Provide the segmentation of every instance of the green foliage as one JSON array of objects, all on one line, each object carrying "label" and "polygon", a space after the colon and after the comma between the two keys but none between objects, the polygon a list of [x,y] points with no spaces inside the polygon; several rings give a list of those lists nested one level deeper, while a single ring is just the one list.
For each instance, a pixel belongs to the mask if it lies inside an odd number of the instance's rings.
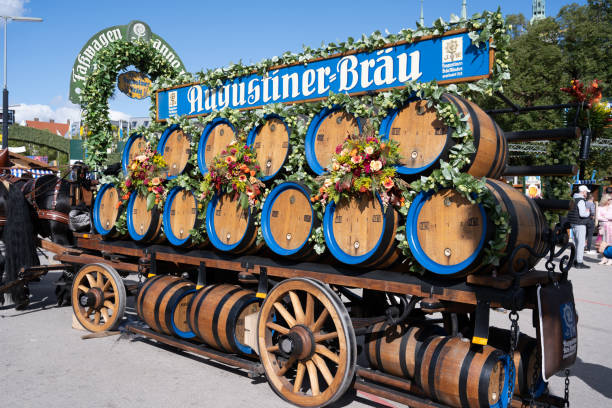
[{"label": "green foliage", "polygon": [[117,76],[121,70],[129,66],[134,66],[137,70],[148,74],[153,80],[160,76],[176,77],[177,73],[157,50],[150,43],[138,42],[117,41],[102,49],[95,56],[93,64],[96,68],[88,77],[82,96],[81,105],[84,112],[84,124],[87,130],[87,137],[84,144],[87,152],[86,163],[93,168],[98,168],[107,161],[107,150],[111,147],[112,135],[112,128],[110,123],[108,101],[113,95]]}]

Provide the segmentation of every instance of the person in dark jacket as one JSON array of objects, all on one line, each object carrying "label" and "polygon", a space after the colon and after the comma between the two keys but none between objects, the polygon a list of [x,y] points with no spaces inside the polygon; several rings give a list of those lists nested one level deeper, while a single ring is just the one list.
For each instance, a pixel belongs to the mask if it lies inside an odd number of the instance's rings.
[{"label": "person in dark jacket", "polygon": [[583,260],[586,237],[587,225],[590,220],[590,211],[586,208],[585,199],[590,191],[587,186],[581,185],[573,197],[575,204],[569,212],[567,217],[572,229],[576,251],[576,262],[575,267],[579,269],[589,269],[590,267],[584,264]]}]

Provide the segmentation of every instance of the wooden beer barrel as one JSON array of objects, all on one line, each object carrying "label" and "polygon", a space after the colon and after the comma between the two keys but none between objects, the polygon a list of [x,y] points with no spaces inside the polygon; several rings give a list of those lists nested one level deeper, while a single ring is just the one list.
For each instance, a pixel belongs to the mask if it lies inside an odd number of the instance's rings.
[{"label": "wooden beer barrel", "polygon": [[285,163],[290,153],[290,129],[280,116],[272,114],[264,117],[265,123],[251,130],[247,138],[247,145],[252,146],[254,149],[263,174],[262,181],[268,181],[277,176],[282,167]]},{"label": "wooden beer barrel", "polygon": [[186,169],[191,151],[191,144],[190,137],[184,133],[182,129],[177,124],[170,126],[163,132],[158,144],[157,150],[163,157],[167,164],[167,179],[172,179],[183,172]]},{"label": "wooden beer barrel", "polygon": [[163,217],[163,223],[164,233],[168,241],[173,245],[179,247],[188,247],[193,246],[190,230],[199,228],[200,224],[198,217],[198,205],[195,195],[190,191],[186,190],[182,187],[176,186],[169,191],[164,206]]},{"label": "wooden beer barrel", "polygon": [[487,407],[504,408],[508,406],[508,390],[514,388],[514,376],[510,378],[509,364],[512,364],[510,358],[503,352],[490,346],[471,346],[469,339],[446,336],[432,336],[424,341],[417,352],[415,370],[415,380],[429,397],[439,402],[457,407]]},{"label": "wooden beer barrel", "polygon": [[[440,159],[448,161],[451,148],[455,145],[452,135],[453,129],[446,126],[437,117],[435,108],[426,108],[427,100],[416,99],[410,101],[403,108],[391,111],[382,121],[379,132],[382,140],[394,140],[399,142],[401,161],[397,169],[398,173],[408,176],[427,175],[439,166]],[[469,116],[468,123],[472,131],[476,151],[470,158],[470,167],[462,170],[476,177],[485,177],[498,178],[505,169],[508,151],[507,141],[501,128],[477,105],[463,98],[449,94],[442,95],[442,101],[450,103],[456,106],[459,112]]]},{"label": "wooden beer barrel", "polygon": [[[533,388],[535,398],[541,396],[547,388],[547,383],[542,379],[541,371],[538,367],[538,344],[536,339],[520,332],[518,343],[513,358],[516,371],[516,376],[514,388],[514,394],[524,397],[529,397],[531,389]],[[496,348],[503,350],[508,350],[510,342],[510,331],[490,326],[489,331],[488,344]],[[536,381],[534,385],[534,373]]]},{"label": "wooden beer barrel", "polygon": [[433,325],[419,325],[411,326],[407,324],[395,325],[390,326],[387,322],[380,322],[371,327],[365,337],[366,345],[366,357],[371,367],[390,374],[397,376],[411,379],[415,378],[416,357],[419,350],[424,341],[434,335],[443,335],[445,332],[441,327]]},{"label": "wooden beer barrel", "polygon": [[226,149],[228,145],[234,138],[235,134],[235,130],[232,124],[225,118],[216,118],[206,125],[201,135],[198,146],[197,159],[198,164],[201,174],[206,175],[208,172],[208,168],[215,156],[219,155],[222,151]]},{"label": "wooden beer barrel", "polygon": [[96,231],[104,238],[116,238],[121,234],[115,229],[115,224],[120,214],[119,203],[121,199],[119,190],[111,183],[108,183],[101,186],[94,201],[93,210],[93,221]]},{"label": "wooden beer barrel", "polygon": [[123,150],[122,157],[122,167],[124,174],[128,174],[128,167],[131,162],[140,154],[144,153],[146,145],[146,142],[144,138],[141,134],[134,133],[129,137]]},{"label": "wooden beer barrel", "polygon": [[390,204],[384,212],[382,201],[377,193],[376,198],[367,193],[358,198],[352,198],[348,201],[338,206],[332,201],[326,207],[323,219],[324,237],[331,254],[338,260],[348,265],[364,267],[387,267],[393,264],[399,257],[395,237],[399,222],[399,214]]},{"label": "wooden beer barrel", "polygon": [[361,133],[361,125],[355,116],[346,112],[339,107],[335,107],[331,109],[325,108],[314,117],[311,121],[308,128],[305,139],[305,153],[307,162],[311,170],[316,174],[321,175],[326,172],[326,168],[330,165],[332,157],[335,152],[338,145],[342,143],[347,136]]},{"label": "wooden beer barrel", "polygon": [[[475,272],[489,272],[493,267],[489,265],[480,265],[486,243],[494,237],[495,228],[482,205],[472,204],[458,192],[450,189],[445,189],[434,193],[421,192],[411,204],[406,223],[407,238],[412,253],[418,263],[426,269],[438,275],[459,276]],[[507,255],[498,270],[502,273],[508,271],[507,258],[518,245],[528,244],[540,254],[546,247],[545,235],[548,228],[545,218],[534,201],[504,182],[488,179],[486,183],[504,212],[509,214],[511,231],[504,251]],[[514,267],[519,267],[519,259],[526,259],[531,267],[539,260],[529,255],[526,250],[520,250],[516,259]]]},{"label": "wooden beer barrel", "polygon": [[173,276],[165,275],[158,275],[154,277],[149,278],[139,290],[136,303],[136,309],[138,316],[154,330],[159,332],[184,338],[194,338],[195,334],[190,328],[187,321],[187,315],[188,307],[196,293],[196,289],[195,284],[185,279]]},{"label": "wooden beer barrel", "polygon": [[147,198],[135,190],[130,196],[127,207],[127,221],[128,233],[133,240],[139,242],[159,242],[161,234],[162,218],[160,211],[156,204],[151,210],[147,210]]},{"label": "wooden beer barrel", "polygon": [[187,316],[188,325],[198,337],[208,345],[219,350],[231,353],[254,354],[253,350],[245,344],[245,317],[260,310],[260,299],[256,297],[255,292],[234,285],[220,284],[205,287],[198,292],[188,307]]},{"label": "wooden beer barrel", "polygon": [[307,259],[316,254],[314,250],[314,243],[309,239],[313,231],[320,223],[312,207],[310,200],[311,193],[309,188],[304,184],[295,182],[285,182],[275,187],[269,194],[263,206],[261,221],[262,234],[269,249],[279,255],[294,259]]},{"label": "wooden beer barrel", "polygon": [[237,200],[233,200],[231,196],[227,194],[219,196],[215,194],[208,204],[206,216],[206,229],[208,238],[213,246],[220,251],[236,254],[248,254],[256,252],[262,246],[256,244],[258,226],[255,225],[255,218],[250,209],[243,210]]}]

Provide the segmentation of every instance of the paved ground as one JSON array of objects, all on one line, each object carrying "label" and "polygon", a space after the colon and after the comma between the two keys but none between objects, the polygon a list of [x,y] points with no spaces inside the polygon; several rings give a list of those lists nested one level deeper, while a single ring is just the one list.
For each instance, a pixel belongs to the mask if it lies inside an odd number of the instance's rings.
[{"label": "paved ground", "polygon": [[[97,339],[81,340],[82,332],[71,329],[71,307],[56,308],[52,283],[59,274],[51,273],[40,282],[31,285],[32,303],[27,310],[19,312],[6,308],[0,309],[0,407],[199,407],[204,406],[227,407],[285,407],[289,406],[273,393],[265,381],[249,379],[244,373],[201,358],[123,335]],[[573,368],[571,378],[571,401],[573,407],[597,407],[612,406],[612,318],[612,302],[610,294],[612,283],[612,267],[588,263],[594,267],[590,270],[572,270],[570,275],[574,286],[577,307],[579,315],[579,360]],[[335,406],[362,407],[401,406],[360,393],[349,396]],[[533,335],[530,312],[521,313],[519,324],[523,331]],[[494,312],[493,323],[501,327],[509,328],[507,313]],[[563,378],[552,379],[551,390],[558,395],[562,392]],[[128,319],[133,319],[133,304],[128,302]],[[595,261],[595,257],[587,256],[586,261]]]}]

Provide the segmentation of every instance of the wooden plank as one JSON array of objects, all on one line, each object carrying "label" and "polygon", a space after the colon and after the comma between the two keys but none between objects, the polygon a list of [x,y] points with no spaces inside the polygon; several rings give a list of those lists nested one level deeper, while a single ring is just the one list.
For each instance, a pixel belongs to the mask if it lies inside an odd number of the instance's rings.
[{"label": "wooden plank", "polygon": [[92,255],[88,255],[84,254],[80,255],[72,255],[63,253],[55,255],[54,259],[64,262],[84,265],[94,263],[101,263],[109,265],[116,269],[121,271],[132,272],[138,272],[138,265],[134,264],[127,263],[121,262],[113,262],[101,257],[99,257]]},{"label": "wooden plank", "polygon": [[259,362],[247,360],[239,357],[214,350],[203,346],[199,346],[177,339],[157,333],[147,329],[138,328],[129,324],[126,327],[129,332],[142,335],[146,337],[162,343],[199,355],[212,359],[231,366],[240,368],[256,374],[263,374],[262,366]]},{"label": "wooden plank", "polygon": [[[478,302],[476,292],[483,290],[482,286],[503,290],[509,288],[508,283],[502,280],[501,283],[490,279],[482,282],[480,286],[470,286],[471,280],[476,278],[468,277],[468,282],[437,278],[423,278],[400,271],[380,270],[360,270],[327,264],[280,261],[260,256],[234,256],[201,249],[183,250],[166,245],[142,245],[129,241],[105,241],[94,235],[92,238],[78,237],[78,245],[88,249],[137,257],[146,257],[145,250],[155,253],[156,260],[171,262],[183,265],[199,266],[202,262],[207,267],[238,272],[247,271],[258,275],[264,267],[269,277],[283,278],[304,277],[316,279],[328,284],[358,288],[366,288],[374,290],[425,297],[432,297],[436,299],[474,305]],[[527,287],[545,280],[546,272],[540,272],[523,278],[520,286]],[[501,307],[498,303],[492,307]],[[134,265],[132,271],[138,268]],[[113,266],[118,264],[112,261]]]}]

